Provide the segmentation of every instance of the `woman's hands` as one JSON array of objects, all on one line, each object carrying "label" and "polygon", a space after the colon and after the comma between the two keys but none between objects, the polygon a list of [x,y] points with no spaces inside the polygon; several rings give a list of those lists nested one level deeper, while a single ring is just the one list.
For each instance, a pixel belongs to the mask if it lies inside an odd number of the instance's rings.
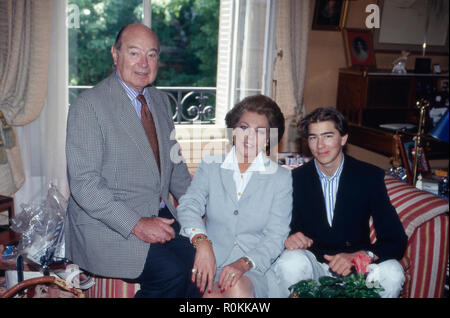
[{"label": "woman's hands", "polygon": [[[203,294],[207,288],[209,294],[211,293],[213,287],[216,270],[216,264],[215,255],[214,255],[211,242],[206,239],[204,240],[198,241],[195,245],[196,251],[192,273],[191,279],[193,283],[196,283],[198,288],[202,294]],[[200,235],[204,236],[206,238],[206,235],[200,234],[193,237],[192,241],[195,242],[197,237]]]},{"label": "woman's hands", "polygon": [[249,270],[249,265],[241,258],[236,261],[224,267],[219,277],[219,288],[222,293],[229,288],[233,287],[237,283],[244,273]]}]

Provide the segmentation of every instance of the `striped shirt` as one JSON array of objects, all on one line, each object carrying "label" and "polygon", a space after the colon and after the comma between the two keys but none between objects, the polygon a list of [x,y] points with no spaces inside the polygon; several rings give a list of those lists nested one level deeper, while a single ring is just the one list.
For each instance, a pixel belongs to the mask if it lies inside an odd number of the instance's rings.
[{"label": "striped shirt", "polygon": [[[141,94],[130,87],[124,82],[121,80],[117,73],[115,73],[117,78],[125,90],[125,91],[131,102],[140,120],[141,118],[141,104],[137,98],[137,96]],[[147,102],[147,104],[150,110],[150,108],[149,97],[147,88],[144,88],[143,92],[142,93],[144,96]]]},{"label": "striped shirt", "polygon": [[332,226],[332,223],[337,194],[339,183],[340,177],[343,169],[344,161],[345,156],[343,154],[342,160],[339,166],[334,175],[330,177],[326,175],[322,172],[317,164],[316,160],[314,160],[315,166],[320,179],[323,192],[326,209],[327,219],[330,226]]}]

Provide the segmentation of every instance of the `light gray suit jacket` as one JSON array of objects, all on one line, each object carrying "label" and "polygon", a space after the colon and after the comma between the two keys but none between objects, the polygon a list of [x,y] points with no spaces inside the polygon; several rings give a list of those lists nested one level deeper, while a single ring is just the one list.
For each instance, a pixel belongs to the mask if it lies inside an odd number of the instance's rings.
[{"label": "light gray suit jacket", "polygon": [[149,87],[149,106],[154,118],[158,136],[161,164],[161,177],[159,174],[155,158],[140,120],[123,87],[114,73],[93,88],[82,93],[70,107],[68,117],[66,151],[71,196],[68,203],[65,228],[66,257],[82,268],[92,273],[108,277],[135,278],[141,274],[150,245],[140,240],[131,232],[140,218],[158,215],[161,197],[176,218],[176,210],[168,199],[169,190],[177,199],[184,194],[190,182],[190,175],[184,162],[175,163],[170,160],[169,152],[179,150],[179,144],[169,136],[174,129],[167,95],[153,87]]},{"label": "light gray suit jacket", "polygon": [[[229,264],[242,256],[250,257],[257,266],[256,271],[264,274],[282,251],[284,247],[284,242],[288,235],[291,218],[292,202],[292,179],[290,171],[273,163],[276,168],[274,173],[270,174],[254,172],[241,197],[238,201],[237,198],[236,188],[233,178],[233,171],[221,168],[221,162],[212,162],[211,158],[205,158],[200,164],[186,193],[180,200],[180,204],[177,208],[179,220],[182,227],[201,229],[212,240],[217,266],[222,267]],[[206,215],[205,222],[202,221],[202,215]]]}]

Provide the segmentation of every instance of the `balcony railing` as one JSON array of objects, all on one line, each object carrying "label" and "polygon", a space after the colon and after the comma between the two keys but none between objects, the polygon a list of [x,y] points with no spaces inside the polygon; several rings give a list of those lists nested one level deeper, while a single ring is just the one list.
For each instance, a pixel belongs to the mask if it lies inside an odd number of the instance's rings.
[{"label": "balcony railing", "polygon": [[[168,94],[174,121],[177,124],[192,124],[196,123],[207,124],[215,124],[216,87],[157,87]],[[70,105],[83,90],[91,88],[92,86],[69,86],[69,103]]]}]

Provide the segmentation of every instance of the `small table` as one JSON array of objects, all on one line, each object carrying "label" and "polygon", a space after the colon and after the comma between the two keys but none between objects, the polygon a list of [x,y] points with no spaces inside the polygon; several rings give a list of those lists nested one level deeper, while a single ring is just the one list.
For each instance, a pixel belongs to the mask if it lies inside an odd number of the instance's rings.
[{"label": "small table", "polygon": [[3,245],[7,245],[18,240],[20,237],[20,235],[9,229],[10,224],[11,226],[11,221],[14,217],[14,202],[13,198],[5,196],[0,195],[0,212],[7,210],[8,212],[8,226],[4,227],[5,228],[0,227],[0,244]]},{"label": "small table", "polygon": [[9,224],[11,224],[11,219],[14,218],[14,202],[13,198],[5,196],[0,195],[0,212],[7,210],[8,210],[8,214]]}]

